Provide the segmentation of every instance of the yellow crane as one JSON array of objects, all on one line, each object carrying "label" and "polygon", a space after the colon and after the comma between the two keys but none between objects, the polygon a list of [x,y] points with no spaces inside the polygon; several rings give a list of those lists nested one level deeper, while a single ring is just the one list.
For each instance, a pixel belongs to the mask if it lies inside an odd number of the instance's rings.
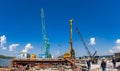
[{"label": "yellow crane", "polygon": [[71,20],[73,19],[69,20],[70,24],[70,47],[68,52],[64,54],[64,56],[62,57],[67,58],[71,58],[75,59],[75,53],[72,43],[72,24],[73,20]]}]

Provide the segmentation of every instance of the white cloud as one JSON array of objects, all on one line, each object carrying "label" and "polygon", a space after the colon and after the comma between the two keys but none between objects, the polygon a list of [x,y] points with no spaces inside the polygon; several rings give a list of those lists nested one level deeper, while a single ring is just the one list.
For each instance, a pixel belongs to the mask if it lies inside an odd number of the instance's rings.
[{"label": "white cloud", "polygon": [[93,36],[91,39],[90,37],[90,41],[89,45],[95,45],[96,44],[95,39]]},{"label": "white cloud", "polygon": [[6,50],[8,48],[4,47],[3,46],[2,50]]},{"label": "white cloud", "polygon": [[29,42],[22,51],[23,52],[27,52],[31,49],[33,49],[33,47]]},{"label": "white cloud", "polygon": [[120,39],[117,39],[116,42],[117,45],[120,45]]},{"label": "white cloud", "polygon": [[117,45],[108,51],[111,53],[113,53],[120,52],[120,45]]},{"label": "white cloud", "polygon": [[4,47],[6,43],[6,36],[4,35],[0,37],[0,47],[4,49],[6,47]]},{"label": "white cloud", "polygon": [[60,52],[61,51],[57,51],[56,56],[59,56]]},{"label": "white cloud", "polygon": [[9,47],[9,51],[14,51],[14,49],[18,46],[20,45],[18,44],[11,44]]},{"label": "white cloud", "polygon": [[117,44],[113,47],[113,48],[109,50],[109,53],[113,53],[120,52],[120,39],[117,39],[115,43]]}]

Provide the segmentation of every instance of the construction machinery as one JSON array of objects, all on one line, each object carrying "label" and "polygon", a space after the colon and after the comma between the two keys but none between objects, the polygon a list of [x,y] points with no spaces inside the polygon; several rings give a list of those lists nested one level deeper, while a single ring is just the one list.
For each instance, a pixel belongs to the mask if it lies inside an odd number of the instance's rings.
[{"label": "construction machinery", "polygon": [[75,53],[72,43],[72,21],[74,20],[69,20],[70,24],[70,47],[68,52],[64,54],[64,56],[62,57],[66,58],[70,58],[75,59]]},{"label": "construction machinery", "polygon": [[43,47],[45,51],[43,52],[45,53],[40,55],[44,55],[45,58],[51,58],[50,49],[50,44],[47,37],[46,32],[46,27],[45,20],[44,11],[42,7],[41,12],[41,18],[42,28],[43,38],[44,46]]},{"label": "construction machinery", "polygon": [[77,29],[79,28],[76,28],[76,32],[77,32],[80,38],[80,39],[85,47],[86,51],[87,51],[87,55],[88,54],[92,61],[92,63],[97,63],[97,58],[95,56],[97,52],[96,50],[92,56],[92,54],[89,50],[86,43],[85,42],[79,30]]},{"label": "construction machinery", "polygon": [[118,53],[114,53],[114,56],[117,62],[120,62],[120,52],[116,52]]}]

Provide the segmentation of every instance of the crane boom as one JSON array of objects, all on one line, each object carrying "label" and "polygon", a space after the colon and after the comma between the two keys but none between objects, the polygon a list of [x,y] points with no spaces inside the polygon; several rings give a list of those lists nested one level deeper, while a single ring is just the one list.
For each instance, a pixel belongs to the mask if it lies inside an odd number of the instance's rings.
[{"label": "crane boom", "polygon": [[76,32],[77,32],[83,44],[84,45],[87,52],[91,59],[92,63],[97,63],[98,59],[98,57],[95,57],[95,56],[97,52],[96,50],[95,53],[92,55],[87,46],[80,32],[79,32],[78,28],[76,28]]},{"label": "crane boom", "polygon": [[76,28],[76,32],[77,32],[83,44],[84,45],[87,52],[90,57],[92,57],[92,55],[89,50],[81,34],[78,29],[79,28]]},{"label": "crane boom", "polygon": [[97,52],[96,50],[92,56],[93,58],[97,53]]}]

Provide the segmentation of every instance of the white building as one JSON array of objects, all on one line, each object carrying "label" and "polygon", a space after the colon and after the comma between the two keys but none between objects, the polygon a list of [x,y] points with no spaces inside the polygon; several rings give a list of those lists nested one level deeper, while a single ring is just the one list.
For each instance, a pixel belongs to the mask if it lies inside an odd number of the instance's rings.
[{"label": "white building", "polygon": [[27,58],[30,58],[30,54],[29,54],[25,52],[21,52],[17,54],[16,57],[17,58],[23,58],[21,59],[25,58],[23,59]]}]

